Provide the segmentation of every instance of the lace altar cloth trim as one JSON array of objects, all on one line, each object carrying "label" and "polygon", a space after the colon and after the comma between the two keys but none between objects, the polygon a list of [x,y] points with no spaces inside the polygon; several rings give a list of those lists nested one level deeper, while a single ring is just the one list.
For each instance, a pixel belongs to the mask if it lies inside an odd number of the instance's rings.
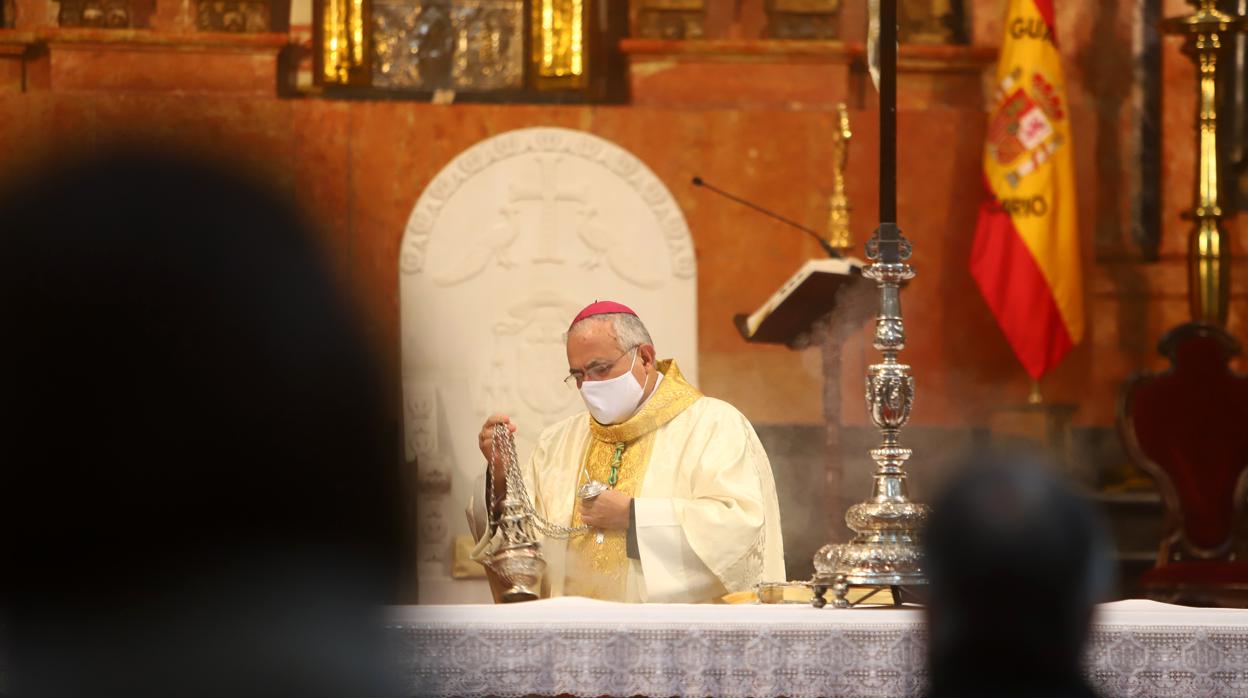
[{"label": "lace altar cloth trim", "polygon": [[[411,696],[525,696],[529,695],[618,696],[765,696],[816,697],[921,696],[925,684],[924,647],[927,636],[919,615],[912,611],[833,611],[785,607],[759,612],[756,607],[647,606],[630,622],[615,610],[581,605],[575,618],[563,618],[571,608],[551,608],[546,621],[530,615],[484,623],[479,612],[462,614],[462,623],[444,606],[427,622],[418,610],[392,625],[401,645],[403,667]],[[1191,610],[1194,623],[1182,624],[1184,612],[1164,614],[1158,624],[1122,623],[1135,614],[1142,620],[1158,620],[1157,614],[1103,613],[1092,631],[1086,666],[1091,682],[1103,696],[1248,696],[1248,612],[1229,611],[1217,616],[1195,608]]]}]

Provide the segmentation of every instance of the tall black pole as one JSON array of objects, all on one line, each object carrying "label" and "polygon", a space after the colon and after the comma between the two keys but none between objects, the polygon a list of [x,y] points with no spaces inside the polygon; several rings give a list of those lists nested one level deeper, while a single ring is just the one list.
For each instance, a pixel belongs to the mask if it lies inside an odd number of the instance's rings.
[{"label": "tall black pole", "polygon": [[879,86],[880,114],[880,223],[897,222],[896,213],[896,70],[897,26],[896,0],[881,0],[879,49],[880,55],[880,82]]},{"label": "tall black pole", "polygon": [[870,365],[866,386],[867,413],[881,433],[881,445],[869,452],[877,464],[871,498],[850,508],[845,520],[856,536],[847,544],[823,546],[812,559],[816,572],[812,578],[813,606],[824,607],[826,591],[833,590],[835,607],[849,607],[849,587],[890,588],[894,604],[905,601],[910,587],[926,584],[920,535],[928,517],[928,507],[909,499],[904,466],[912,451],[902,446],[899,435],[909,418],[914,396],[914,382],[908,365],[898,362],[898,354],[906,347],[900,298],[901,285],[914,277],[914,269],[906,262],[912,250],[896,224],[896,63],[897,41],[896,0],[880,0],[879,61],[880,110],[880,224],[865,250],[872,263],[863,269],[863,277],[877,281],[880,296],[873,345],[882,355],[882,362]]},{"label": "tall black pole", "polygon": [[880,124],[879,145],[880,191],[879,195],[880,227],[878,232],[880,261],[886,263],[897,263],[900,257],[899,242],[900,233],[897,226],[896,203],[897,176],[896,119],[897,35],[897,17],[896,0],[880,0],[879,77]]}]

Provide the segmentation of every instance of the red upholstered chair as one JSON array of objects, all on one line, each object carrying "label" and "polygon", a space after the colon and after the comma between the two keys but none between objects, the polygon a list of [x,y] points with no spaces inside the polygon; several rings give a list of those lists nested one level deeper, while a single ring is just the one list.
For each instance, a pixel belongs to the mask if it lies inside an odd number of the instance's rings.
[{"label": "red upholstered chair", "polygon": [[1221,328],[1201,324],[1183,324],[1162,337],[1158,350],[1172,362],[1166,372],[1140,374],[1129,380],[1121,397],[1118,428],[1129,456],[1156,480],[1164,502],[1163,534],[1156,566],[1141,578],[1142,593],[1156,600],[1186,604],[1248,606],[1248,501],[1248,377],[1232,371],[1228,362],[1241,351],[1239,343]]}]

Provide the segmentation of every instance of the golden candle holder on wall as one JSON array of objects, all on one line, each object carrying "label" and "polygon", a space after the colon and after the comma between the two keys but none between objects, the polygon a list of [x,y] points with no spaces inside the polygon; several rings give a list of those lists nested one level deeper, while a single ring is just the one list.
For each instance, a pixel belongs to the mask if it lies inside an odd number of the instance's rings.
[{"label": "golden candle holder on wall", "polygon": [[1217,9],[1215,0],[1189,0],[1196,10],[1193,14],[1167,19],[1163,25],[1165,32],[1186,37],[1185,51],[1197,65],[1199,80],[1197,98],[1197,143],[1196,204],[1191,216],[1196,222],[1189,241],[1189,298],[1193,320],[1216,325],[1225,325],[1228,313],[1231,259],[1230,242],[1222,222],[1220,168],[1217,133],[1219,105],[1218,78],[1219,64],[1233,43],[1230,38],[1242,31],[1248,18],[1230,15]]}]

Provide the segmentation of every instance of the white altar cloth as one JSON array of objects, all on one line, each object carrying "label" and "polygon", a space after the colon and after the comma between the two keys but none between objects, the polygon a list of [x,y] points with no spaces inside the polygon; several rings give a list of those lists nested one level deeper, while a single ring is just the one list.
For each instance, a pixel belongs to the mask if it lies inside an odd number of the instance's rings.
[{"label": "white altar cloth", "polygon": [[[523,696],[527,695],[632,696],[817,697],[920,696],[925,684],[924,648],[926,637],[921,611],[909,609],[815,609],[805,606],[757,605],[632,605],[563,598],[514,605],[414,606],[392,608],[389,622],[400,638],[403,668],[412,696]],[[1186,608],[1145,601],[1122,601],[1098,608],[1086,661],[1089,679],[1103,696],[1248,696],[1248,610]],[[1011,629],[1002,628],[1002,642],[1009,642]]]}]

